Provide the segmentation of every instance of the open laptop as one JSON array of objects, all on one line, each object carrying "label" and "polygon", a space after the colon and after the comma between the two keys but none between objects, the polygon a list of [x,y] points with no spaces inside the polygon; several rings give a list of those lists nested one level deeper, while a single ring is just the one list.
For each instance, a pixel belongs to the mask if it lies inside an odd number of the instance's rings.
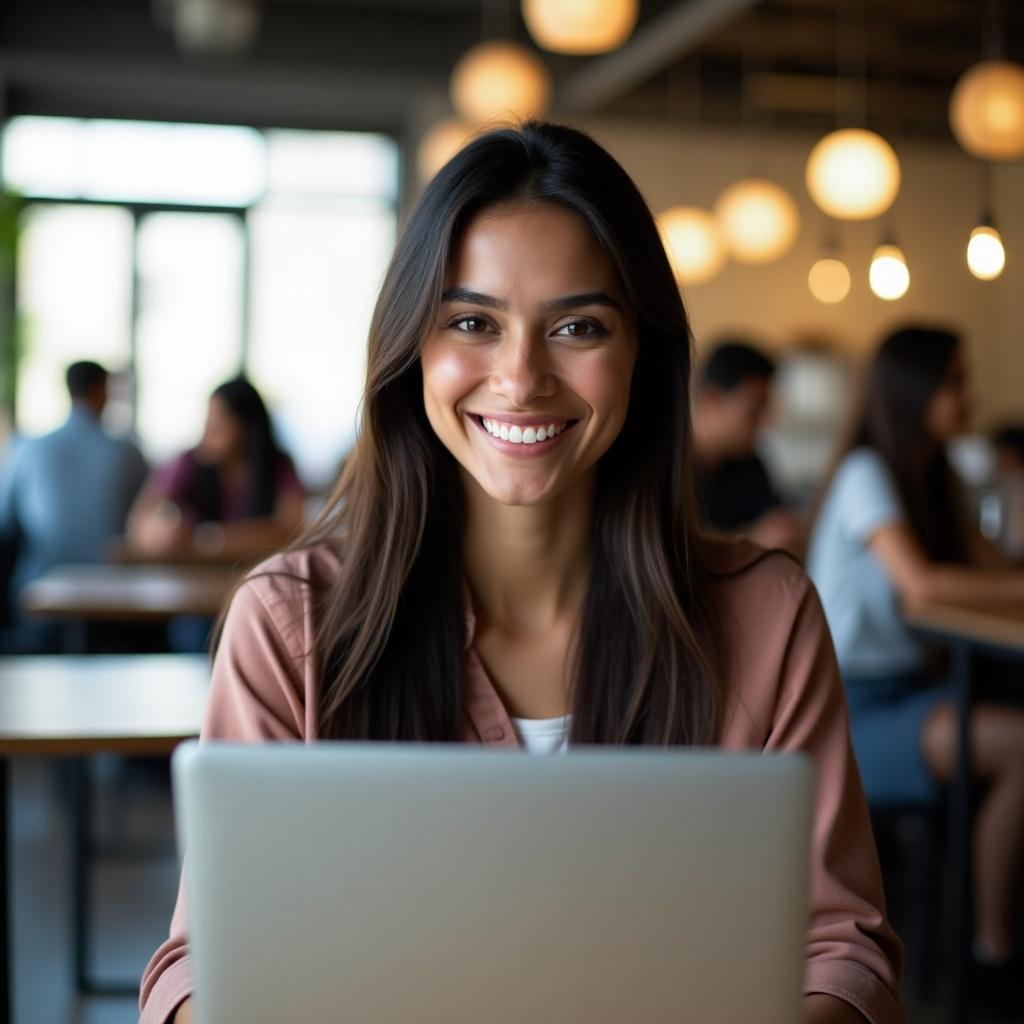
[{"label": "open laptop", "polygon": [[242,746],[190,743],[174,756],[175,800],[183,846],[198,1024],[655,1024],[789,1024],[802,1018],[801,991],[808,906],[807,877],[811,768],[804,758],[592,748],[548,758],[472,747],[343,744]]}]

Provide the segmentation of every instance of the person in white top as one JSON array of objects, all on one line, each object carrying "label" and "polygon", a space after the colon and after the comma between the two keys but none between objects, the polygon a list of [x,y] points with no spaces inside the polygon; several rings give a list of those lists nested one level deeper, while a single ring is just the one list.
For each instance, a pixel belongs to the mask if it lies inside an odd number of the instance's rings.
[{"label": "person in white top", "polygon": [[[862,408],[823,493],[810,542],[808,569],[818,587],[833,636],[849,700],[852,736],[868,797],[880,802],[916,802],[937,799],[935,781],[951,779],[957,759],[956,712],[947,686],[930,672],[926,648],[903,621],[903,604],[925,598],[977,604],[1024,601],[1024,572],[1005,563],[981,536],[945,455],[945,444],[965,429],[970,408],[960,338],[946,330],[910,326],[891,335],[881,346],[870,367]],[[971,713],[973,767],[987,788],[976,819],[977,958],[987,965],[1010,962],[1017,930],[1015,895],[1024,861],[1024,712],[1018,707],[981,703]]]}]

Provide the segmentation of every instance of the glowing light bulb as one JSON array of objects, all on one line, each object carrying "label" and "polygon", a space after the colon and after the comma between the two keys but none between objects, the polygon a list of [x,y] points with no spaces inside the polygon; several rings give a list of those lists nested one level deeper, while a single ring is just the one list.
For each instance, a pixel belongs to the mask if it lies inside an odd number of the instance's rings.
[{"label": "glowing light bulb", "polygon": [[1005,251],[1000,234],[993,226],[981,225],[972,230],[967,248],[967,262],[972,275],[986,281],[996,279],[1003,271],[1006,258]]},{"label": "glowing light bulb", "polygon": [[427,183],[473,136],[473,130],[457,120],[449,119],[436,124],[426,132],[419,144],[417,155],[417,164],[421,183]]},{"label": "glowing light bulb", "polygon": [[887,301],[893,301],[902,297],[910,286],[910,275],[903,252],[898,246],[891,244],[883,244],[876,249],[873,255],[869,273],[869,284],[872,291],[878,297]]},{"label": "glowing light bulb", "polygon": [[553,52],[578,55],[589,55],[611,51],[621,46],[631,34],[636,23],[639,11],[639,0],[522,0],[522,14],[530,34],[540,46]]},{"label": "glowing light bulb", "polygon": [[852,128],[834,131],[821,139],[812,150],[806,166],[806,184],[815,203],[830,216],[847,220],[869,219],[878,216],[891,206],[899,190],[901,178],[900,165],[895,152],[888,142],[874,132]]},{"label": "glowing light bulb", "polygon": [[731,255],[739,262],[757,264],[770,262],[779,258],[791,248],[799,231],[799,214],[796,204],[785,190],[770,180],[751,178],[736,182],[723,191],[714,206],[720,229]]},{"label": "glowing light bulb", "polygon": [[509,40],[488,40],[473,47],[460,58],[452,72],[450,89],[453,107],[466,123],[476,126],[497,121],[513,121],[543,115],[550,99],[551,81],[549,73],[534,51]]},{"label": "glowing light bulb", "polygon": [[985,61],[970,67],[960,78],[952,91],[949,108],[949,119],[954,134],[965,151],[979,158],[1002,161],[1019,159],[1024,153],[1024,65],[1006,61]]},{"label": "glowing light bulb", "polygon": [[721,237],[716,219],[707,211],[697,207],[678,206],[667,210],[657,218],[664,239],[666,250],[676,278],[680,284],[697,284],[709,280],[723,268],[727,258],[727,253]]},{"label": "glowing light bulb", "polygon": [[840,259],[833,257],[823,257],[813,264],[808,275],[808,286],[813,296],[821,302],[827,304],[834,304],[843,300],[849,292],[851,284],[851,276],[847,267]]}]

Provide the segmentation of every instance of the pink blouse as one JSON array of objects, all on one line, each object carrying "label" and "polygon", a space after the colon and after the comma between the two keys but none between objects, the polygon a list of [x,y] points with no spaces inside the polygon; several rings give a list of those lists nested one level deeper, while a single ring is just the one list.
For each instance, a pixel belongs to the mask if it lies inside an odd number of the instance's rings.
[{"label": "pink blouse", "polygon": [[[873,1024],[903,1024],[906,1018],[898,996],[903,947],[885,918],[882,882],[865,801],[850,742],[846,703],[832,645],[816,591],[799,566],[782,553],[765,553],[743,542],[723,546],[715,556],[712,596],[721,617],[729,654],[725,682],[726,703],[719,745],[730,750],[805,751],[814,761],[817,778],[812,820],[811,909],[807,935],[805,993],[828,993],[850,1003]],[[336,554],[325,545],[273,557],[253,572],[289,575],[251,575],[233,598],[214,666],[202,737],[257,742],[272,740],[313,742],[317,739],[318,685],[309,651],[313,649],[312,589],[308,581],[328,582],[340,568]],[[168,939],[156,950],[143,975],[140,994],[141,1024],[165,1024],[192,989],[184,895],[180,889]],[[508,714],[473,647],[474,619],[468,612],[465,654],[464,742],[514,747],[520,745]]]}]

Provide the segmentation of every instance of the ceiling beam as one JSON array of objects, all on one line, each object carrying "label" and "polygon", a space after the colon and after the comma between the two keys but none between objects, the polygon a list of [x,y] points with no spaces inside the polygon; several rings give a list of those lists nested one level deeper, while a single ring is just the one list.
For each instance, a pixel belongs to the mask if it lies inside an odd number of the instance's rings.
[{"label": "ceiling beam", "polygon": [[640,27],[622,48],[606,56],[595,58],[557,90],[556,100],[557,109],[576,114],[594,113],[610,102],[659,73],[687,53],[694,50],[709,36],[741,12],[755,5],[759,0],[683,0]]},{"label": "ceiling beam", "polygon": [[202,66],[175,60],[108,60],[0,50],[0,64],[4,82],[13,100],[11,114],[22,112],[157,119],[210,121],[275,126],[393,128],[403,123],[411,95],[445,86],[444,76],[409,73],[377,73],[340,69],[329,72],[317,67],[299,72],[292,67]]}]

